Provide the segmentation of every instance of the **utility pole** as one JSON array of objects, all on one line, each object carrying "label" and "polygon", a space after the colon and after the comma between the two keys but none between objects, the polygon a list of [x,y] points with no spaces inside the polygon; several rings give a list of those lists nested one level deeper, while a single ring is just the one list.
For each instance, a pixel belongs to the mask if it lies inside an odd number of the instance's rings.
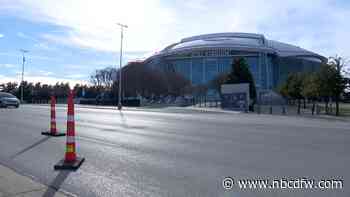
[{"label": "utility pole", "polygon": [[26,53],[30,52],[28,50],[20,49],[20,50],[22,53],[22,59],[23,57],[22,62],[22,68],[21,83],[21,103],[22,103],[24,102],[23,97],[23,91],[24,93],[23,87],[24,83],[23,85],[24,81],[24,70],[25,60],[26,62],[25,57],[25,53]]},{"label": "utility pole", "polygon": [[121,38],[120,53],[120,57],[119,74],[119,80],[118,97],[118,110],[121,110],[122,108],[121,93],[123,92],[121,91],[122,85],[122,61],[123,45],[123,32],[124,28],[128,28],[128,26],[120,23],[117,23],[118,27],[119,25],[121,29]]}]

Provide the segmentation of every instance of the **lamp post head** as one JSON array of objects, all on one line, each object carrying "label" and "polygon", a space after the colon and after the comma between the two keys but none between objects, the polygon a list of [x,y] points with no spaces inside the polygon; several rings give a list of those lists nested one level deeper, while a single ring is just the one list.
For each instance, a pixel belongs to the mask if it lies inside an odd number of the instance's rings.
[{"label": "lamp post head", "polygon": [[21,49],[19,50],[23,53],[28,53],[30,51],[22,49]]},{"label": "lamp post head", "polygon": [[123,28],[128,28],[128,26],[120,23],[115,23],[118,25]]}]

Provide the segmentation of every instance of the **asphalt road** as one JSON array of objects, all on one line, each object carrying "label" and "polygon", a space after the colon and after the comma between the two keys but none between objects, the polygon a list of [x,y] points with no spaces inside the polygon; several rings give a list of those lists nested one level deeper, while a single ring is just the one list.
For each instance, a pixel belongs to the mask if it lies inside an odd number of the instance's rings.
[{"label": "asphalt road", "polygon": [[[0,109],[0,162],[47,185],[81,196],[188,196],[345,196],[350,196],[349,182],[350,178],[350,123],[345,121],[264,115],[212,113],[202,113],[184,110],[173,113],[169,110],[148,111],[132,110],[119,111],[107,109],[76,108],[77,154],[86,158],[85,162],[77,172],[55,172],[52,167],[64,156],[65,138],[50,138],[42,136],[39,133],[49,128],[49,108],[44,106],[25,105],[18,109]],[[228,176],[238,179],[268,178],[272,179],[283,178],[342,179],[344,182],[343,189],[323,190],[281,189],[269,190],[239,190],[236,183],[232,191],[223,190],[222,179]],[[57,109],[58,129],[65,132],[66,109],[60,105]],[[43,196],[52,196],[51,192]]]}]

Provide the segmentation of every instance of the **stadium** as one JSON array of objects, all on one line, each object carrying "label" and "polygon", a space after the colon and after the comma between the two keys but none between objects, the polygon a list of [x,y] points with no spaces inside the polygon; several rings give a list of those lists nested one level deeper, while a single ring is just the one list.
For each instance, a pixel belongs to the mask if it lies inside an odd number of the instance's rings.
[{"label": "stadium", "polygon": [[296,46],[272,40],[266,39],[264,35],[247,33],[218,33],[195,36],[182,39],[180,42],[172,44],[161,51],[149,57],[145,61],[146,65],[159,69],[175,71],[187,79],[194,85],[206,85],[221,73],[230,72],[233,59],[239,57],[245,58],[256,83],[257,90],[264,92],[273,90],[286,80],[289,73],[293,72],[312,71],[318,69],[322,62],[328,61],[325,57],[315,53]]}]

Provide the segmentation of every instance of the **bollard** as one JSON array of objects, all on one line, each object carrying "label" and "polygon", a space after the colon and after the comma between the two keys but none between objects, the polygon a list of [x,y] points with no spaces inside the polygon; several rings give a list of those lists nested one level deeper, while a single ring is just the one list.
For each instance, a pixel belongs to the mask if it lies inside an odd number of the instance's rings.
[{"label": "bollard", "polygon": [[79,157],[78,158],[76,154],[75,135],[75,127],[74,108],[73,95],[73,91],[69,92],[68,100],[67,121],[67,132],[66,145],[65,158],[58,163],[54,167],[55,170],[77,170],[81,165],[84,162],[85,158]]},{"label": "bollard", "polygon": [[67,135],[65,133],[61,133],[57,132],[56,123],[56,98],[53,96],[51,96],[50,113],[50,131],[46,132],[42,132],[41,134],[43,135],[57,137],[63,136]]},{"label": "bollard", "polygon": [[269,111],[270,114],[272,114],[272,106],[270,106]]}]

